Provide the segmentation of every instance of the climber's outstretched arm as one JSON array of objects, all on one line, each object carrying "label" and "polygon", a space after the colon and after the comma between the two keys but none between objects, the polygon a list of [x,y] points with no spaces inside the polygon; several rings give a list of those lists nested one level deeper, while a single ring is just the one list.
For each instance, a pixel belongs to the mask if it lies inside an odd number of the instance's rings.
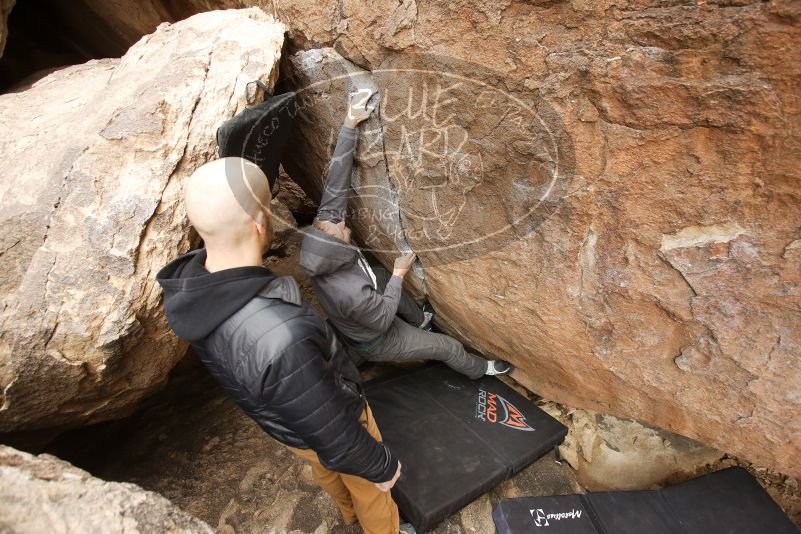
[{"label": "climber's outstretched arm", "polygon": [[367,119],[375,107],[366,104],[373,93],[367,88],[350,94],[347,114],[339,134],[334,152],[330,162],[323,193],[317,216],[318,221],[329,221],[335,223],[344,221],[346,215],[353,163],[357,139],[357,125]]}]

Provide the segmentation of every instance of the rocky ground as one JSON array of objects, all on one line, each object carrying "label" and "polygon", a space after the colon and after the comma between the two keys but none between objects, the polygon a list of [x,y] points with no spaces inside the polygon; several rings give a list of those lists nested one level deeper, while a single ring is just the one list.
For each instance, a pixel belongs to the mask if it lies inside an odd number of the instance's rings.
[{"label": "rocky ground", "polygon": [[[149,408],[123,424],[111,423],[98,428],[96,433],[80,432],[82,442],[73,442],[62,450],[62,454],[104,479],[134,482],[142,487],[162,494],[183,510],[205,521],[221,533],[267,532],[336,533],[359,533],[360,529],[343,526],[333,501],[314,483],[309,466],[267,436],[229,400],[193,358],[183,364],[181,383],[173,383]],[[573,471],[566,463],[557,464],[553,452],[439,525],[437,533],[492,532],[491,506],[501,498],[532,494],[564,494],[582,491]]]}]

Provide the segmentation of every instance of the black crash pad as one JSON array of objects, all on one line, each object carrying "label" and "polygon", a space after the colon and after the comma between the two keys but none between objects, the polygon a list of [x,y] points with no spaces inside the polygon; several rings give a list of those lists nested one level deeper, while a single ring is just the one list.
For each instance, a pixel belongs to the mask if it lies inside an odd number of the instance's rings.
[{"label": "black crash pad", "polygon": [[241,157],[259,166],[268,178],[271,189],[278,176],[281,157],[289,136],[294,119],[297,113],[296,94],[292,92],[273,96],[253,107],[245,109],[221,125],[217,130],[216,135],[219,157]]},{"label": "black crash pad", "polygon": [[403,464],[402,475],[392,492],[402,516],[420,532],[424,532],[482,495],[499,483],[509,478],[552,449],[563,439],[568,429],[494,376],[471,380],[441,364],[430,364],[422,368],[399,375],[379,378],[367,382],[365,387],[368,400],[384,440]]},{"label": "black crash pad", "polygon": [[546,497],[529,497],[501,500],[492,512],[498,534],[517,534],[537,532],[552,534],[680,534],[798,534],[799,531],[757,482],[743,468],[730,468],[661,490],[647,491],[608,492]]}]

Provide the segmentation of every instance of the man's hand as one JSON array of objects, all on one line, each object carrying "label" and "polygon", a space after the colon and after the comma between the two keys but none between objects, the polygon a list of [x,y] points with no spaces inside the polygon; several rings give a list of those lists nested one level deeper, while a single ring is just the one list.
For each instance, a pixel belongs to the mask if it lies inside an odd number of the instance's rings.
[{"label": "man's hand", "polygon": [[417,258],[416,253],[410,252],[399,257],[394,261],[393,275],[398,277],[403,278],[411,268]]},{"label": "man's hand", "polygon": [[375,484],[379,490],[386,493],[393,487],[400,476],[401,472],[401,464],[402,463],[398,462],[398,468],[395,475],[391,480],[381,483],[375,483]]},{"label": "man's hand", "polygon": [[374,93],[371,89],[364,88],[350,94],[349,99],[347,115],[344,122],[346,127],[354,128],[360,123],[367,119],[375,108],[374,104],[369,106],[367,104]]}]

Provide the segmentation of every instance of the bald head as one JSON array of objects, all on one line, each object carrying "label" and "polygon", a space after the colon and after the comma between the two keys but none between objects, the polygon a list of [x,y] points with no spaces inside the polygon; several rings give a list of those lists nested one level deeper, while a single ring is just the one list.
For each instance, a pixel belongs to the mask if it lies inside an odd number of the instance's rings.
[{"label": "bald head", "polygon": [[269,212],[271,197],[268,179],[258,166],[242,158],[229,157],[210,162],[197,169],[190,177],[185,186],[185,205],[190,222],[203,239],[210,253],[213,249],[222,250],[258,246],[260,240],[272,240]]}]

